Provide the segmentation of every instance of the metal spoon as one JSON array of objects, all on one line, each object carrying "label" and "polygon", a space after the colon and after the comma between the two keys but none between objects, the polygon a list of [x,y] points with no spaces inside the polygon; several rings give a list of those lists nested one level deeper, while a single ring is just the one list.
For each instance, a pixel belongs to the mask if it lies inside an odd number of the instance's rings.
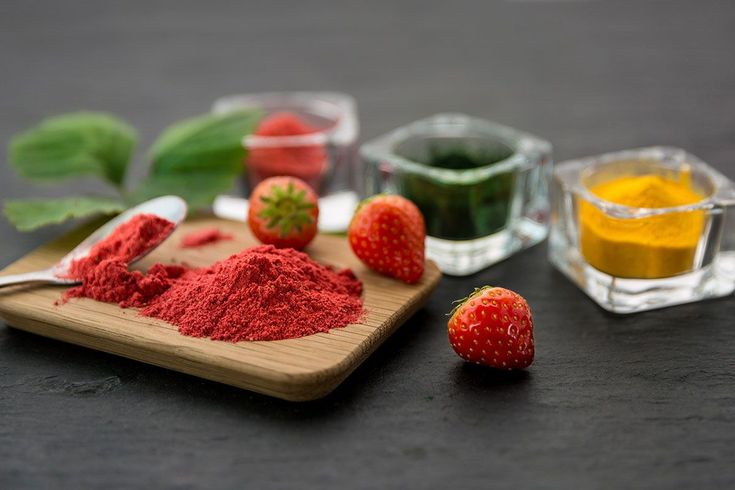
[{"label": "metal spoon", "polygon": [[[90,235],[56,264],[45,270],[0,277],[0,287],[30,282],[42,282],[54,284],[73,284],[81,281],[65,277],[68,274],[70,263],[87,255],[93,246],[110,235],[116,228],[138,214],[144,213],[157,215],[174,223],[171,233],[183,221],[187,213],[186,203],[180,198],[176,196],[163,196],[145,202],[127,210],[105,224]],[[132,259],[131,263],[140,259],[152,251],[170,235],[169,233],[138,256]]]}]

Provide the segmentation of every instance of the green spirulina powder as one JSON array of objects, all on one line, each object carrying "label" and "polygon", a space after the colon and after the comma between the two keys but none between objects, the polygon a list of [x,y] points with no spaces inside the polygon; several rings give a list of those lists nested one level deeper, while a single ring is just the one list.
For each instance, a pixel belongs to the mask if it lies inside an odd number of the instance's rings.
[{"label": "green spirulina powder", "polygon": [[[432,176],[413,173],[403,176],[401,193],[416,204],[424,215],[429,236],[450,240],[469,240],[484,237],[497,232],[505,228],[508,220],[514,184],[514,173],[509,172],[486,177],[470,178],[467,183],[459,184],[439,179]],[[446,142],[426,145],[421,151],[398,151],[404,157],[427,166],[460,171],[474,169],[494,164],[509,158],[513,153],[512,149],[502,144],[495,144],[484,147],[456,141],[452,143]]]}]

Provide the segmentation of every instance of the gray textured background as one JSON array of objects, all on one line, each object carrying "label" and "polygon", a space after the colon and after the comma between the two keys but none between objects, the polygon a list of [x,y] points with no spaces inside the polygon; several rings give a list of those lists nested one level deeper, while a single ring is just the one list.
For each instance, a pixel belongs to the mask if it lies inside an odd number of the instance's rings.
[{"label": "gray textured background", "polygon": [[[0,327],[0,488],[164,487],[181,488],[409,488],[488,487],[492,482],[503,488],[723,488],[735,486],[735,341],[733,297],[617,319],[604,313],[547,264],[544,244],[465,280],[445,278],[429,303],[329,398],[311,404],[290,404],[198,379]],[[167,123],[208,110],[212,100],[224,94],[275,89],[338,89],[358,98],[363,140],[437,111],[463,111],[533,132],[553,142],[557,160],[643,145],[666,144],[684,147],[735,179],[735,4],[728,1],[553,2],[238,2],[136,2],[3,0],[0,4],[0,140],[5,145],[11,136],[49,114],[85,108],[114,111],[139,129],[144,149]],[[527,296],[536,317],[537,361],[527,373],[505,376],[463,365],[450,350],[443,330],[451,300],[484,283],[502,284]],[[21,235],[1,222],[0,265],[5,265],[60,232],[62,227]],[[70,190],[29,186],[0,164],[0,196],[61,195]],[[85,181],[77,189],[103,190]],[[142,158],[131,178],[143,172]]]}]

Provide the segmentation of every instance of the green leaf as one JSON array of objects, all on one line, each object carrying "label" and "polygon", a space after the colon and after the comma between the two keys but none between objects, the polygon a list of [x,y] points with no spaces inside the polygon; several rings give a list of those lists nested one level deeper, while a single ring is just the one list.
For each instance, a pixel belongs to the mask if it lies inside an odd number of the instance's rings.
[{"label": "green leaf", "polygon": [[11,164],[20,175],[30,180],[48,182],[85,175],[96,175],[106,180],[115,186],[120,187],[124,179],[127,167],[136,143],[135,131],[126,123],[108,114],[91,112],[76,112],[48,118],[35,127],[17,135],[11,140],[8,157]]},{"label": "green leaf", "polygon": [[235,175],[226,173],[194,172],[178,174],[174,173],[167,175],[151,175],[139,185],[131,195],[131,200],[136,203],[164,195],[177,195],[186,201],[191,209],[198,209],[205,208],[211,205],[217,195],[228,191],[233,187]]},{"label": "green leaf", "polygon": [[174,173],[204,172],[224,173],[234,175],[241,173],[246,152],[241,141],[245,136],[252,133],[261,116],[260,110],[244,110],[223,114],[207,114],[175,124],[166,129],[151,148],[152,169],[151,173],[155,175],[166,175]]},{"label": "green leaf", "polygon": [[235,178],[242,172],[246,153],[241,141],[245,136],[252,133],[261,116],[260,111],[245,110],[224,114],[210,114],[201,116],[175,124],[164,131],[151,148],[152,167],[149,175],[132,194],[132,200],[138,202],[162,195],[174,194],[184,198],[192,209],[208,207],[218,194],[228,191],[233,185]]},{"label": "green leaf", "polygon": [[30,231],[43,226],[61,223],[69,219],[85,217],[100,214],[112,214],[125,210],[125,205],[120,201],[115,199],[102,197],[80,197],[72,197],[48,199],[21,199],[5,201],[4,212],[9,221],[20,231]]}]

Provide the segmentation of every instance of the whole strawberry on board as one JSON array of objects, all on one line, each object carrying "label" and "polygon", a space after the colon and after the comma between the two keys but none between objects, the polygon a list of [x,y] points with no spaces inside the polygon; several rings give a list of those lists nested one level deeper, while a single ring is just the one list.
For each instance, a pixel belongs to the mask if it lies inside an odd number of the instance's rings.
[{"label": "whole strawberry on board", "polygon": [[421,277],[424,271],[425,241],[426,234],[423,216],[415,204],[403,197],[396,195],[376,195],[363,201],[358,207],[348,229],[348,239],[352,249],[358,258],[370,268],[378,272],[398,279],[409,284],[416,283]]},{"label": "whole strawberry on board", "polygon": [[449,342],[456,353],[467,361],[500,369],[518,369],[527,367],[532,363],[534,356],[533,321],[530,309],[525,299],[518,294],[505,288],[485,286],[474,291],[469,297],[463,300],[452,312],[448,325]]},{"label": "whole strawberry on board", "polygon": [[280,176],[266,179],[257,185],[251,194],[249,202],[248,221],[251,231],[261,242],[281,248],[289,248],[302,249],[313,239],[317,232],[318,211],[318,198],[314,191],[303,181],[294,177]]}]

